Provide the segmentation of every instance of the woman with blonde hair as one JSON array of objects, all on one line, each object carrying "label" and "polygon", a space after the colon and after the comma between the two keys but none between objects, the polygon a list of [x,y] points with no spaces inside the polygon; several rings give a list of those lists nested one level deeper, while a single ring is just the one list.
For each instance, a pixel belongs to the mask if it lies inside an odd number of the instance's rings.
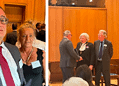
[{"label": "woman with blonde hair", "polygon": [[21,45],[21,48],[20,46],[19,50],[21,54],[21,58],[23,63],[23,71],[26,82],[28,82],[30,80],[32,81],[31,86],[42,86],[43,78],[42,71],[45,66],[44,67],[45,63],[44,65],[45,61],[44,63],[43,60],[44,62],[43,57],[45,57],[45,52],[39,49],[32,46],[33,42],[35,39],[35,30],[33,26],[34,25],[32,25],[28,23],[26,23],[22,24],[19,28],[18,33],[18,41]]}]

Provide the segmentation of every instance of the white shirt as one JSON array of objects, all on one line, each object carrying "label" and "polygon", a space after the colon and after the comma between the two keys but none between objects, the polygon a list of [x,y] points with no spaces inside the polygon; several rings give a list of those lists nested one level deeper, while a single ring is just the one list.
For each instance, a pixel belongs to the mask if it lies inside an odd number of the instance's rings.
[{"label": "white shirt", "polygon": [[45,51],[46,49],[46,43],[42,41],[35,39],[35,40],[32,45],[35,47]]},{"label": "white shirt", "polygon": [[[17,70],[17,66],[11,54],[7,48],[4,44],[4,42],[2,42],[2,44],[0,46],[2,46],[2,53],[8,64],[12,77],[15,84],[15,86],[20,86],[21,84],[19,76]],[[3,86],[6,86],[5,80],[2,73],[1,66],[0,67],[0,78],[3,84]]]},{"label": "white shirt", "polygon": [[86,43],[82,43],[81,47],[79,49],[80,51],[84,51],[86,48]]}]

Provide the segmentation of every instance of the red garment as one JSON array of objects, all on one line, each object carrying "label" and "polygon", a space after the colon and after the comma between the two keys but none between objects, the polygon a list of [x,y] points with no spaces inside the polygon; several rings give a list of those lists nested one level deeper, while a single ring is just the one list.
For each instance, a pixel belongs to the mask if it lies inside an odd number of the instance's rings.
[{"label": "red garment", "polygon": [[4,77],[5,81],[7,86],[15,86],[11,73],[7,62],[5,58],[3,57],[2,52],[2,47],[0,47],[0,63]]}]

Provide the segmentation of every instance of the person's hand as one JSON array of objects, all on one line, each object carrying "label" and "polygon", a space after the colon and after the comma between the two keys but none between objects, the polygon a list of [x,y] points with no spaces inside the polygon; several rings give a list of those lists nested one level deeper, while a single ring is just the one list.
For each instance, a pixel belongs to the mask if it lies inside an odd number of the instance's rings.
[{"label": "person's hand", "polygon": [[80,59],[78,60],[75,61],[77,62],[83,60],[83,59],[80,55]]},{"label": "person's hand", "polygon": [[93,69],[93,65],[91,65],[89,67],[91,71]]},{"label": "person's hand", "polygon": [[80,55],[80,57],[79,61],[83,60],[83,59]]}]

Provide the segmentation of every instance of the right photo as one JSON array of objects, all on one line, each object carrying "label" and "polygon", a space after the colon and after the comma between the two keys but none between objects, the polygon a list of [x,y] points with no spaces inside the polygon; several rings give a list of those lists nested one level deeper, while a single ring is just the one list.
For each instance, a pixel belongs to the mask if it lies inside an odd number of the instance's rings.
[{"label": "right photo", "polygon": [[118,29],[119,25],[118,23],[119,19],[118,15],[119,11],[118,9],[119,5],[119,1],[117,0],[111,1],[113,0],[49,0],[48,11],[49,36],[48,38],[49,42],[49,66],[50,76],[49,85],[52,86],[119,86],[119,53],[118,55],[119,50],[118,49],[119,47],[118,42],[119,44],[118,37]]}]

